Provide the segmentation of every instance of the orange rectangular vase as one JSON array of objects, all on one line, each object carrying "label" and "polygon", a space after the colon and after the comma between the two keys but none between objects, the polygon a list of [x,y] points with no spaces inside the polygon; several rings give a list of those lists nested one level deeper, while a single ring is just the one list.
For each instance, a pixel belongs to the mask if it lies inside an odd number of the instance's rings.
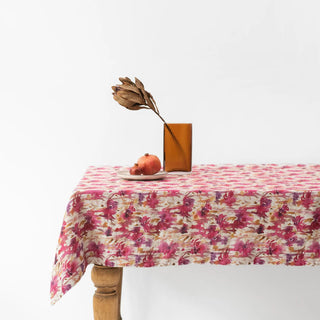
[{"label": "orange rectangular vase", "polygon": [[164,127],[164,171],[170,172],[171,171],[192,171],[192,123],[167,123],[167,124],[171,130],[170,132],[165,124]]}]

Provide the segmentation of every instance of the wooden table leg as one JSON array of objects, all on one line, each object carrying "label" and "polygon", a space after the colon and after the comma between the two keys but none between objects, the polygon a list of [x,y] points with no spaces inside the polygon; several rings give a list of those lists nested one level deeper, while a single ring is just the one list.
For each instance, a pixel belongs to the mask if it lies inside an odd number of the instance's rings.
[{"label": "wooden table leg", "polygon": [[94,320],[121,320],[120,310],[121,298],[121,292],[122,280],[123,268],[113,267],[103,267],[105,266],[94,265],[93,269],[92,267],[91,277],[96,289],[93,299]]}]

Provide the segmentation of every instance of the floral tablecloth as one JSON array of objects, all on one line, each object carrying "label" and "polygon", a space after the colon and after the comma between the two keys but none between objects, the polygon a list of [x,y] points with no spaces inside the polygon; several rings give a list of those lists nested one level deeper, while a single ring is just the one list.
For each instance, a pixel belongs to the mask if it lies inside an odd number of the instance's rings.
[{"label": "floral tablecloth", "polygon": [[128,181],[118,178],[117,172],[121,167],[89,167],[72,195],[64,217],[55,257],[51,285],[51,302],[54,303],[79,281],[90,263],[113,267],[126,267],[130,266],[143,267],[182,265],[193,263],[209,263],[214,265],[243,264],[281,264],[298,266],[309,265],[320,265],[320,165],[286,165],[267,164],[263,165],[204,165],[194,166],[191,173],[178,174],[170,173],[164,180],[148,181]]}]

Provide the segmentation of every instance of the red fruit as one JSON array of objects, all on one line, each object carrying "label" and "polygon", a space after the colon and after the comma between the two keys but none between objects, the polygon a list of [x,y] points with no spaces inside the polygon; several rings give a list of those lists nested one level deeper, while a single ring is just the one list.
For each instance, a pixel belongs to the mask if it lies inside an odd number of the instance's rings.
[{"label": "red fruit", "polygon": [[138,163],[138,165],[142,170],[142,174],[145,175],[151,175],[156,173],[160,171],[161,167],[161,163],[158,157],[154,155],[151,155],[147,153],[144,156],[140,157],[137,163]]},{"label": "red fruit", "polygon": [[142,174],[142,170],[136,162],[133,167],[131,167],[129,172],[131,176],[132,175],[140,175]]}]

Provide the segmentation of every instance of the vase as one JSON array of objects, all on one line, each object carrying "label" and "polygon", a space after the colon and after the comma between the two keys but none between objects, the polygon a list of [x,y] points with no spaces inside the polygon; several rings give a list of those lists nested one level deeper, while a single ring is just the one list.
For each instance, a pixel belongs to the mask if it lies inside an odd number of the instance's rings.
[{"label": "vase", "polygon": [[192,123],[165,123],[164,126],[164,153],[163,151],[164,159],[164,171],[168,172],[177,171],[185,171],[187,172],[192,170]]}]

